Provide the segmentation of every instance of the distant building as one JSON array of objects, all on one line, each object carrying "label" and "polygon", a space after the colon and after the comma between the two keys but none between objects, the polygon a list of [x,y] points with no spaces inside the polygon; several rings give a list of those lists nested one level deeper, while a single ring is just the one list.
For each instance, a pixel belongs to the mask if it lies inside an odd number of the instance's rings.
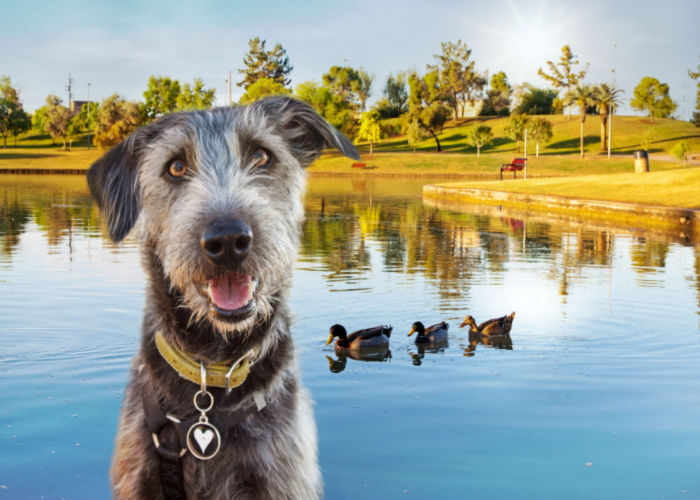
[{"label": "distant building", "polygon": [[71,111],[71,115],[74,116],[80,113],[82,109],[83,105],[87,104],[89,102],[87,101],[74,100],[73,102],[72,100],[72,105],[70,111]]}]

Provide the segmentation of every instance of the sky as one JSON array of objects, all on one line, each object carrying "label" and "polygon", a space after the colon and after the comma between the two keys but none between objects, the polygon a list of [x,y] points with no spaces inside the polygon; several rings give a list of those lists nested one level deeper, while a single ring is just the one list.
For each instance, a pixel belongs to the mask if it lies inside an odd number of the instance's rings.
[{"label": "sky", "polygon": [[[576,1],[563,0],[415,1],[348,0],[276,1],[186,1],[0,0],[0,47],[0,75],[10,76],[28,112],[42,106],[48,94],[56,94],[67,103],[68,76],[73,77],[73,99],[86,101],[90,84],[90,100],[100,100],[116,92],[131,100],[141,100],[150,75],[174,77],[184,83],[198,77],[217,90],[217,105],[227,104],[229,70],[237,83],[249,39],[258,36],[271,46],[281,42],[293,64],[292,86],[307,80],[319,81],[332,65],[360,66],[375,77],[371,102],[380,97],[388,74],[408,70],[425,71],[426,64],[433,63],[442,41],[465,41],[478,70],[490,75],[503,70],[513,86],[526,82],[546,89],[550,85],[537,75],[537,69],[560,56],[562,46],[568,44],[583,64],[589,63],[586,83],[611,83],[614,74],[616,85],[624,90],[621,114],[635,114],[628,104],[635,87],[644,76],[652,76],[669,85],[671,96],[678,105],[677,118],[688,119],[695,105],[696,85],[687,72],[700,64],[700,2],[696,0]],[[233,84],[234,101],[244,92]]]}]

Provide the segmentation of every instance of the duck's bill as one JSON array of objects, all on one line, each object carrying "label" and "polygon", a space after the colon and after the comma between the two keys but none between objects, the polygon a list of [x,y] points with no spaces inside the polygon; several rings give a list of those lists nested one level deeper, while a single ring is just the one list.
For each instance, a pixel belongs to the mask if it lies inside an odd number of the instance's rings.
[{"label": "duck's bill", "polygon": [[463,322],[459,325],[459,328],[464,328],[462,327],[466,326],[466,324],[467,323]]},{"label": "duck's bill", "polygon": [[408,334],[409,337],[412,336],[413,333],[415,333],[415,328],[412,328]]},{"label": "duck's bill", "polygon": [[332,343],[334,337],[332,333],[328,335],[329,336],[325,345],[328,345]]}]

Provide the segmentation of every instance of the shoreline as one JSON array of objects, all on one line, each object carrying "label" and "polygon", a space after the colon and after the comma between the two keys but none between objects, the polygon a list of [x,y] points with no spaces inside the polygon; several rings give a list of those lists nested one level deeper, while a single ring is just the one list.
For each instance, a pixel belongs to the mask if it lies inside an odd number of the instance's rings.
[{"label": "shoreline", "polygon": [[633,230],[638,227],[642,227],[676,233],[679,241],[690,242],[700,239],[700,210],[691,208],[674,207],[615,201],[570,198],[566,196],[534,194],[429,184],[423,187],[423,201],[437,208],[457,210],[461,207],[478,205],[496,207],[500,211],[506,206],[511,215],[517,214],[524,217],[532,213],[547,216],[554,219],[580,223],[587,221],[605,222],[614,227],[623,227]]}]

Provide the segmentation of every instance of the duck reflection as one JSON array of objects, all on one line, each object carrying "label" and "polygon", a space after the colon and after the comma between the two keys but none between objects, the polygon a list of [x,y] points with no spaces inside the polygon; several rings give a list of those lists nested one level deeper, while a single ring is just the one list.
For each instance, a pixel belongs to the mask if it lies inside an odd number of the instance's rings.
[{"label": "duck reflection", "polygon": [[494,336],[486,336],[478,333],[470,332],[469,335],[469,344],[467,347],[461,346],[463,348],[465,357],[473,357],[477,347],[480,344],[486,347],[498,349],[513,350],[513,343],[510,334]]},{"label": "duck reflection", "polygon": [[349,358],[359,361],[370,362],[385,362],[392,358],[391,351],[387,346],[374,349],[365,349],[361,351],[346,350],[342,351],[336,350],[335,353],[336,359],[328,355],[325,355],[329,365],[329,370],[333,373],[341,373],[346,367],[348,357]]},{"label": "duck reflection", "polygon": [[446,338],[440,341],[419,343],[415,343],[415,350],[409,347],[408,351],[414,366],[421,366],[421,365],[426,353],[433,354],[437,354],[444,353],[449,346],[448,340]]}]

